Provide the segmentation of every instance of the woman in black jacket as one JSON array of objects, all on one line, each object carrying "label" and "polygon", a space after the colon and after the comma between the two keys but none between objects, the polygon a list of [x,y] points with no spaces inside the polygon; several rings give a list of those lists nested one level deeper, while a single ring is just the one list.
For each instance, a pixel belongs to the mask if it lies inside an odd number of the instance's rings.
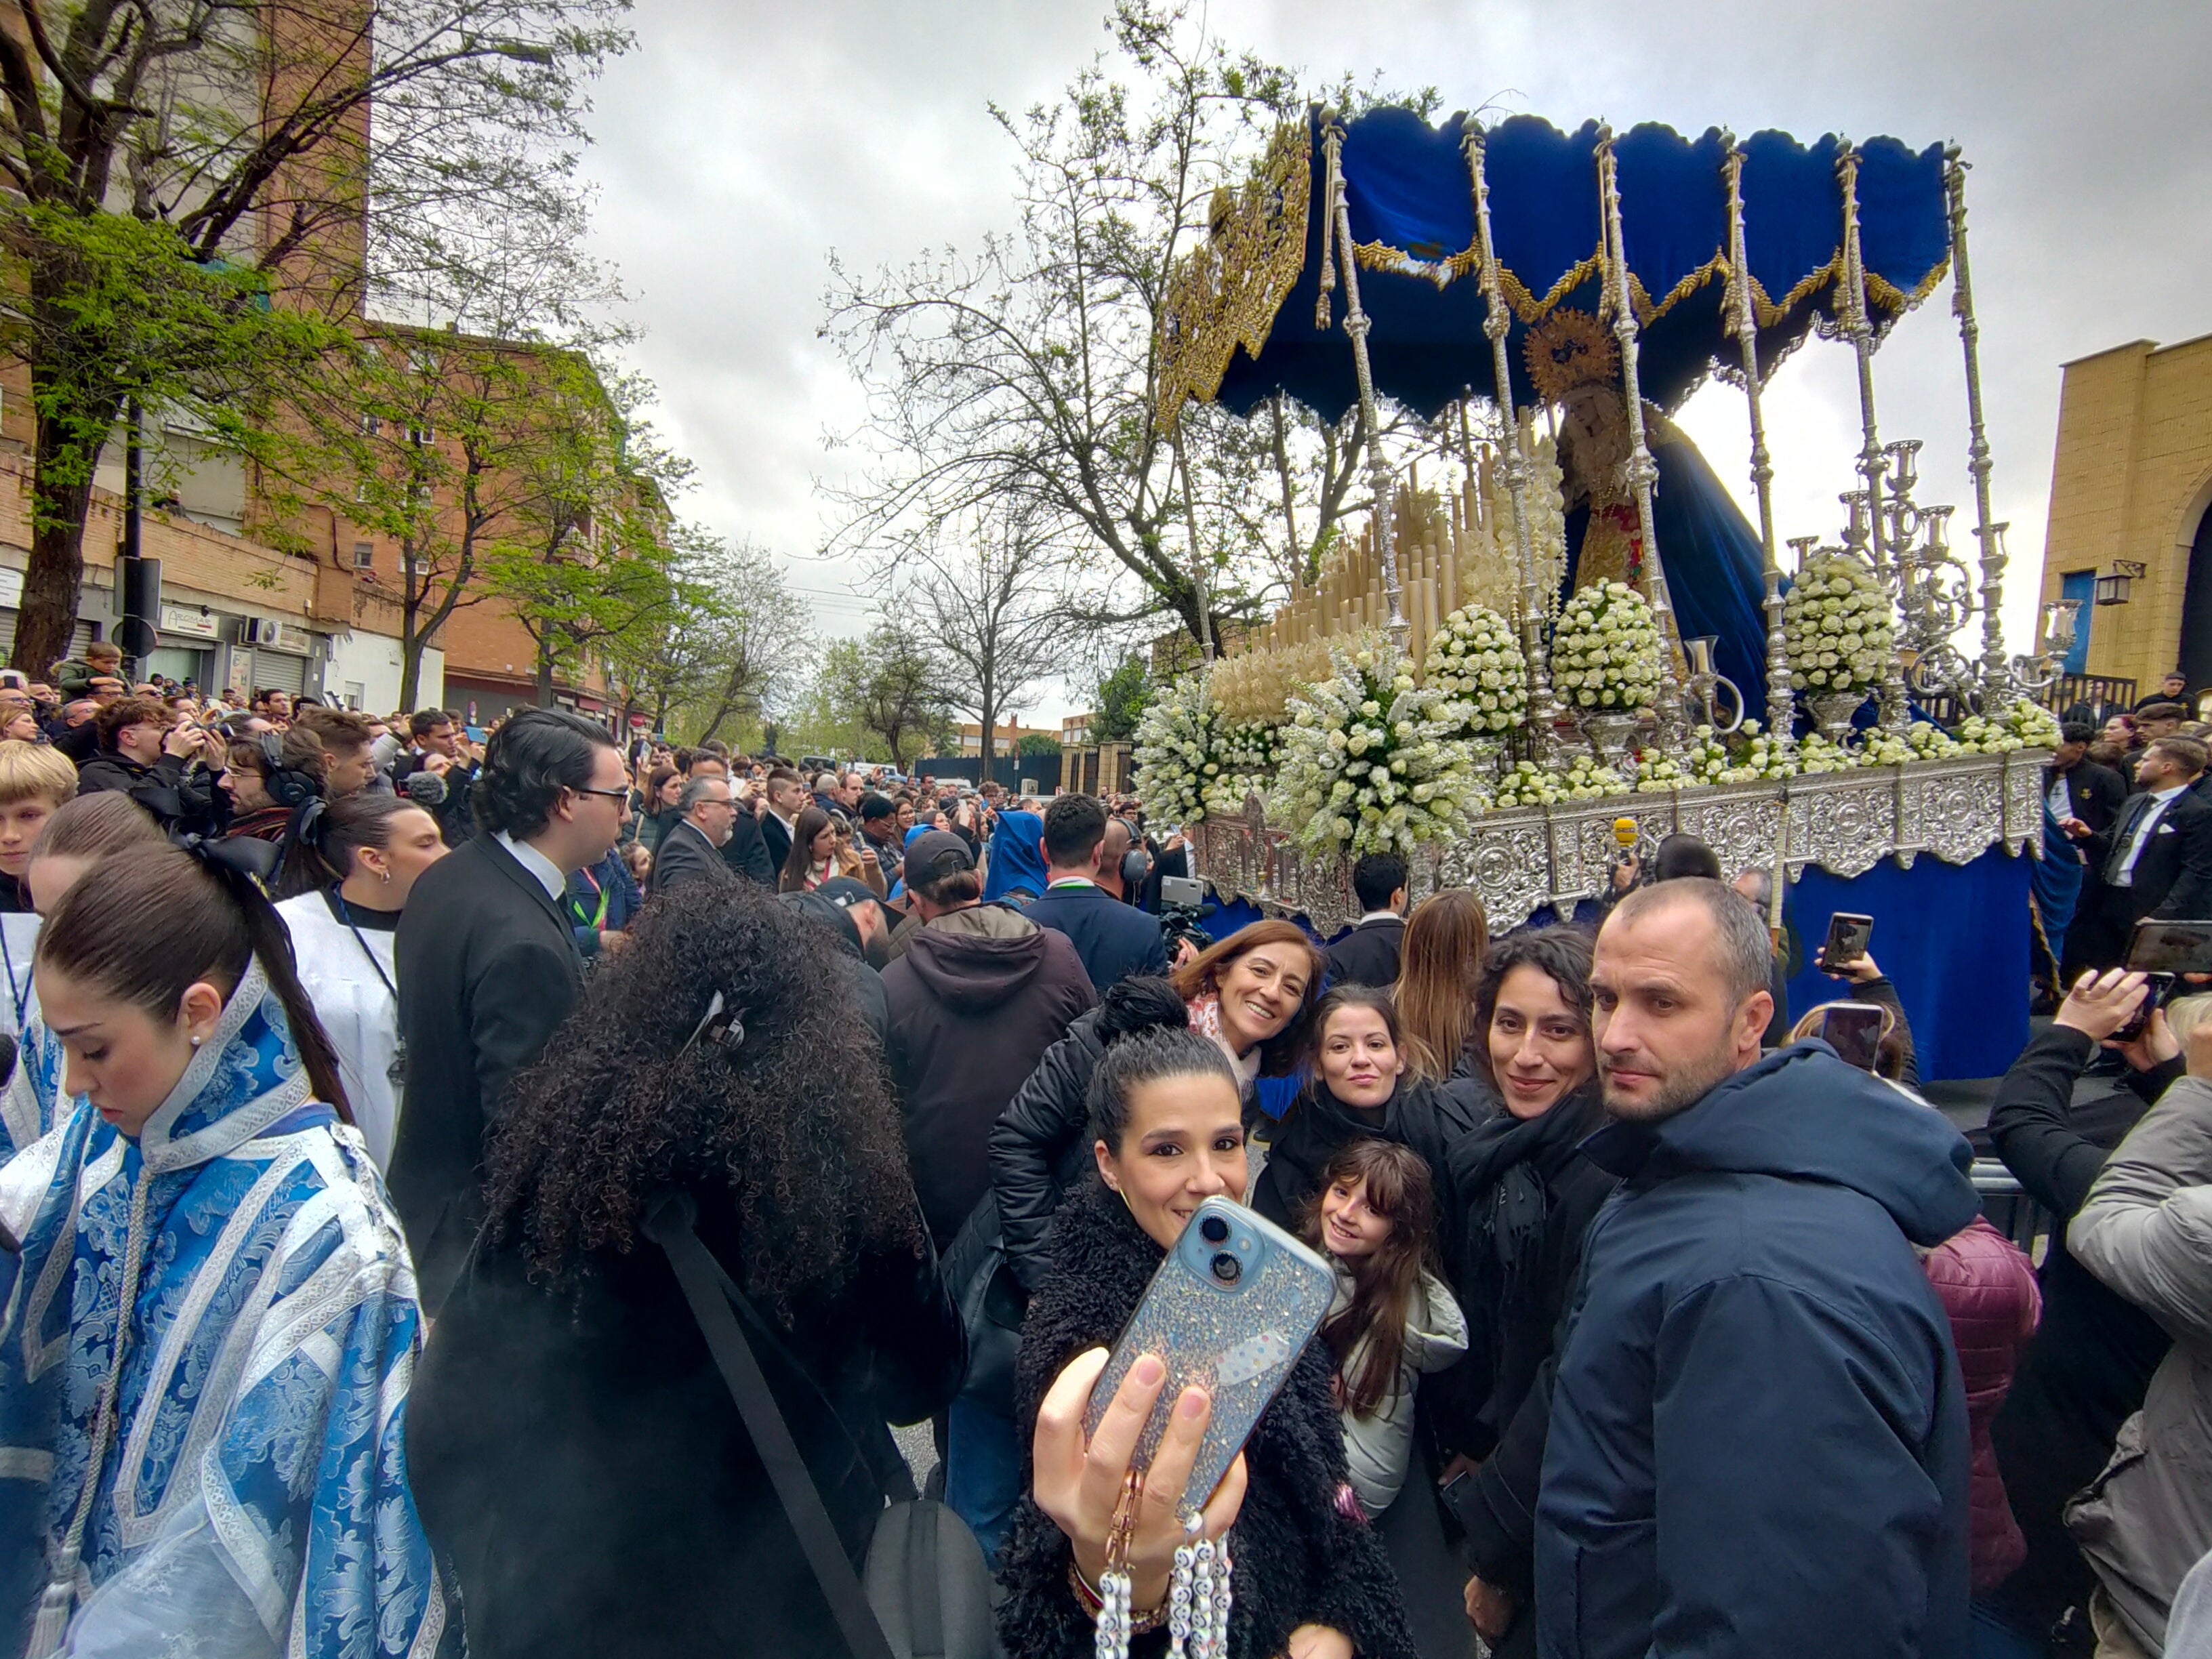
[{"label": "woman in black jacket", "polygon": [[885,1498],[911,1496],[910,1479],[884,1425],[924,1419],[949,1399],[965,1359],[959,1323],[939,1279],[907,1169],[899,1118],[850,986],[810,922],[746,883],[692,891],[683,906],[648,906],[627,950],[604,961],[582,1004],[518,1085],[489,1147],[488,1222],[421,1358],[406,1433],[415,1492],[426,1529],[458,1577],[471,1651],[480,1657],[619,1654],[656,1658],[842,1652],[836,1626],[665,1255],[641,1231],[653,1200],[673,1190],[696,1204],[698,1236],[759,1316],[748,1332],[848,1553],[859,1565]]},{"label": "woman in black jacket", "polygon": [[1486,1460],[1449,1490],[1474,1575],[1466,1588],[1467,1612],[1494,1653],[1516,1659],[1536,1652],[1533,1595],[1533,1519],[1548,1419],[1552,1346],[1589,1222],[1614,1186],[1613,1178],[1580,1156],[1579,1144],[1604,1122],[1591,1034],[1590,939],[1577,929],[1553,927],[1509,936],[1491,947],[1477,995],[1476,1029],[1494,1103],[1490,1116],[1451,1149],[1450,1177],[1463,1223],[1458,1289],[1469,1328],[1474,1416],[1440,1425],[1455,1451]]},{"label": "woman in black jacket", "polygon": [[[1052,1231],[1049,1276],[1030,1304],[1016,1376],[1018,1417],[1024,1447],[1034,1444],[1040,1403],[1063,1370],[1118,1339],[1193,1209],[1209,1195],[1242,1196],[1246,1169],[1238,1080],[1220,1049],[1186,1031],[1154,1029],[1118,1040],[1097,1065],[1088,1096],[1093,1172],[1071,1195]],[[1229,1534],[1233,1595],[1227,1651],[1237,1658],[1395,1659],[1412,1653],[1391,1573],[1373,1533],[1356,1517],[1340,1422],[1329,1390],[1333,1365],[1324,1344],[1310,1340],[1244,1444],[1245,1491]],[[1029,1659],[1076,1659],[1096,1650],[1091,1593],[1097,1590],[1101,1542],[1049,1463],[1017,1510],[1001,1576],[1009,1593],[999,1620],[1006,1651]],[[1166,1598],[1158,1569],[1139,1578],[1133,1565],[1132,1611],[1141,1620]],[[1135,1636],[1130,1651],[1151,1656],[1166,1649],[1167,1630]]]},{"label": "woman in black jacket", "polygon": [[1990,1596],[1991,1611],[2016,1632],[2039,1643],[2062,1620],[2087,1637],[2086,1605],[2096,1579],[2063,1523],[2063,1506],[2104,1469],[2122,1423],[2142,1407],[2150,1378],[2170,1347],[2170,1338],[2151,1316],[2095,1279],[2068,1252],[2064,1234],[2113,1148],[2184,1069],[2179,1049],[2160,1012],[2121,1054],[2127,1062],[2126,1088],[2075,1104],[2075,1085],[2105,1041],[2127,1020],[2142,997],[2143,976],[2115,971],[2082,975],[2049,1028],[2033,1036],[2000,1084],[1987,1125],[1999,1158],[2053,1223],[2039,1274],[2043,1302],[2042,1322],[2021,1358],[2011,1389],[1991,1427],[2007,1495],[2028,1547],[2024,1564]]},{"label": "woman in black jacket", "polygon": [[991,1131],[989,1151],[994,1193],[1008,1264],[1025,1291],[1035,1291],[1047,1271],[1043,1237],[1063,1195],[1090,1164],[1086,1097],[1091,1078],[1114,1023],[1147,1024],[1174,1017],[1165,1007],[1170,997],[1182,1005],[1187,1023],[1214,1038],[1235,1064],[1246,1092],[1257,1075],[1284,1075],[1293,1067],[1326,968],[1321,951],[1294,923],[1268,919],[1251,924],[1175,969],[1166,980],[1128,978],[1109,990],[1100,1010],[1074,1020],[1066,1036],[1049,1048]]}]

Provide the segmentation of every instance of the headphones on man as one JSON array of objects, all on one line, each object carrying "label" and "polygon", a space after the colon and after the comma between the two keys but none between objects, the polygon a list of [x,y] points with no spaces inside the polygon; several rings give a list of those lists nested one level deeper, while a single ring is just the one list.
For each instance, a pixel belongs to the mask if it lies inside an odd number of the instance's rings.
[{"label": "headphones on man", "polygon": [[258,745],[264,763],[264,788],[274,804],[291,811],[320,796],[321,783],[311,774],[284,763],[280,735],[272,732],[258,734]]}]

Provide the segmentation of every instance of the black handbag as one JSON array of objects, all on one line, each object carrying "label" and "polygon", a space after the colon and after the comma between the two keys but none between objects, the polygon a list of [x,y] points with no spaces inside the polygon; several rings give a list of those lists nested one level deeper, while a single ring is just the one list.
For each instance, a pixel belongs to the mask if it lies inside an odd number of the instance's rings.
[{"label": "black handbag", "polygon": [[695,1234],[696,1206],[687,1194],[662,1197],[650,1206],[642,1230],[664,1250],[853,1659],[1004,1659],[995,1632],[990,1577],[978,1543],[959,1517],[934,1500],[917,1499],[889,1504],[879,1515],[869,1540],[864,1569],[856,1572],[744,1327],[761,1322],[745,1297]]}]

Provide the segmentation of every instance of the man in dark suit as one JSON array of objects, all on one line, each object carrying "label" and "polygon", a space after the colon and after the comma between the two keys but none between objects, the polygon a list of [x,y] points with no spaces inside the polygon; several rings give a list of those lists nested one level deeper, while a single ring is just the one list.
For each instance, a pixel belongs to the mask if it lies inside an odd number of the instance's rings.
[{"label": "man in dark suit", "polygon": [[676,891],[688,884],[725,883],[737,878],[722,856],[740,815],[726,777],[696,771],[679,797],[680,819],[665,831],[655,853],[652,887],[656,896]]},{"label": "man in dark suit", "polygon": [[767,805],[757,823],[773,870],[780,875],[789,856],[796,818],[811,801],[801,775],[787,767],[772,768],[766,781]]},{"label": "man in dark suit", "polygon": [[[465,738],[445,710],[425,709],[410,715],[409,729],[413,746],[396,757],[392,777],[399,793],[418,800],[436,819],[447,846],[456,848],[477,832],[470,800],[476,765],[464,750]],[[419,772],[438,776],[443,791],[409,791],[407,781]]]},{"label": "man in dark suit", "polygon": [[1328,958],[1331,984],[1354,984],[1386,988],[1396,984],[1405,930],[1407,869],[1404,859],[1391,854],[1370,854],[1360,858],[1353,866],[1353,891],[1364,913],[1351,931],[1328,948]]},{"label": "man in dark suit", "polygon": [[[2109,830],[2087,838],[2091,857],[2101,876],[2091,925],[2081,941],[2081,966],[2104,968],[2122,963],[2134,923],[2143,919],[2212,920],[2212,807],[2193,788],[2207,768],[2207,747],[2195,739],[2173,736],[2151,742],[2136,764],[2136,790]],[[2075,819],[2063,826],[2073,836],[2080,824]]]},{"label": "man in dark suit", "polygon": [[559,899],[571,874],[601,860],[616,843],[628,811],[629,781],[619,751],[605,732],[577,714],[532,708],[509,720],[490,739],[474,793],[479,832],[420,878],[395,938],[399,1028],[405,1063],[405,1099],[387,1180],[413,1255],[421,1306],[434,1317],[459,1273],[483,1214],[482,1154],[485,1130],[501,1116],[511,1079],[533,1061],[580,994],[581,959]]},{"label": "man in dark suit", "polygon": [[1027,913],[1037,925],[1060,932],[1069,939],[1098,994],[1129,975],[1160,975],[1168,969],[1165,943],[1159,920],[1118,901],[1100,888],[1109,823],[1101,802],[1087,794],[1068,793],[1056,797],[1043,813],[1042,843],[1048,867],[1046,891],[1031,903]]},{"label": "man in dark suit", "polygon": [[2047,808],[2063,827],[2071,823],[2075,860],[2083,868],[2083,889],[2062,944],[2059,975],[2063,985],[2071,985],[2086,968],[2081,951],[2094,947],[2101,932],[2096,895],[2100,884],[2101,860],[2092,857],[2087,846],[2090,836],[2109,830],[2129,799],[2130,784],[2122,773],[2087,758],[2088,746],[2096,736],[2096,726],[2084,720],[2069,720],[2062,725],[2062,740],[2046,772],[2045,794]]},{"label": "man in dark suit", "polygon": [[[780,866],[773,866],[760,827],[749,802],[737,796],[728,763],[711,752],[701,751],[694,758],[686,786],[707,779],[719,779],[724,781],[733,810],[728,833],[719,844],[718,858],[728,871],[774,891]],[[697,827],[710,833],[710,826],[702,822]]]}]

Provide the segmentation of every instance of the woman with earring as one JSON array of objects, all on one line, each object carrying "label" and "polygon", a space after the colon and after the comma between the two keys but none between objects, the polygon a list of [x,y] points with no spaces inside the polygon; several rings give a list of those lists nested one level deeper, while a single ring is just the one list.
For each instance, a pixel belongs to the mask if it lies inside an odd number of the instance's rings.
[{"label": "woman with earring", "polygon": [[334,1058],[296,978],[283,926],[231,845],[136,848],[95,865],[46,916],[33,969],[46,1023],[62,1048],[64,1108],[54,1129],[15,1158],[0,1188],[0,1219],[22,1243],[0,1331],[0,1529],[9,1541],[0,1616],[32,1655],[150,1654],[186,1647],[231,1659],[434,1653],[445,1627],[446,1603],[410,1491],[403,1432],[421,1324],[406,1249],[376,1173],[350,1134]]},{"label": "woman with earring", "polygon": [[435,818],[405,798],[363,793],[331,802],[305,829],[303,862],[314,877],[313,886],[276,906],[289,933],[303,986],[335,1048],[356,1125],[380,1170],[388,1164],[401,1105],[403,1050],[399,1036],[393,950],[398,921],[417,878],[447,851]]},{"label": "woman with earring", "polygon": [[[1018,1426],[1031,1453],[1029,1495],[1017,1505],[1000,1576],[1008,1593],[998,1621],[1005,1651],[1039,1659],[1070,1659],[1109,1650],[1096,1625],[1116,1495],[1123,1491],[1133,1435],[1121,1430],[1146,1416],[1164,1381],[1156,1360],[1141,1357],[1094,1435],[1084,1436],[1085,1405],[1111,1349],[1198,1205],[1215,1195],[1242,1201],[1248,1171],[1240,1085],[1231,1060],[1217,1043],[1190,1030],[1152,1026],[1115,1039],[1098,1060],[1087,1089],[1090,1167],[1059,1214],[1048,1243],[1050,1270],[1029,1308],[1014,1377]],[[1200,1510],[1207,1537],[1227,1536],[1231,1595],[1226,1653],[1302,1659],[1411,1659],[1396,1585],[1375,1533],[1359,1516],[1330,1382],[1334,1364],[1326,1343],[1308,1341],[1216,1493],[1176,1491],[1191,1462],[1170,1463],[1167,1440],[1136,1504],[1126,1553],[1130,1627],[1121,1653],[1163,1651],[1183,1513]],[[1190,1388],[1170,1407],[1177,1426],[1200,1420],[1210,1407],[1203,1389]]]}]

